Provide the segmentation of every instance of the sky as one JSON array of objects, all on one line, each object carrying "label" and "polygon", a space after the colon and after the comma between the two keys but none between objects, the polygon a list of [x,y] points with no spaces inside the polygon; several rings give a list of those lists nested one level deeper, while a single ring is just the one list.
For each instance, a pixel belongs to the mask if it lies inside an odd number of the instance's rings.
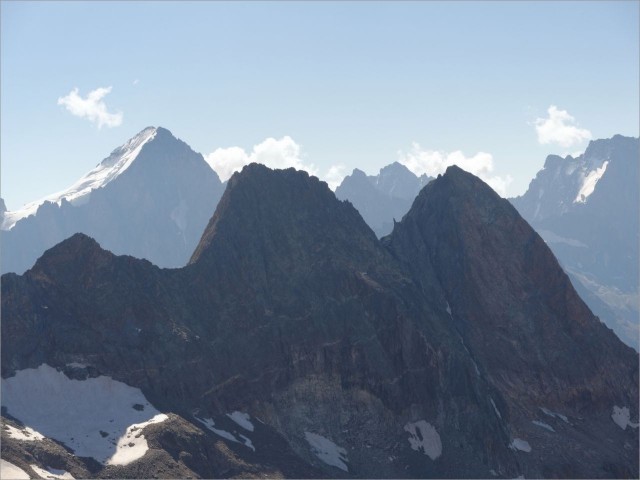
[{"label": "sky", "polygon": [[0,0],[0,121],[1,194],[10,210],[70,186],[118,146],[147,126],[163,126],[203,155],[223,179],[249,161],[259,161],[273,167],[294,166],[308,170],[333,186],[356,167],[370,174],[397,160],[417,173],[437,174],[453,162],[480,176],[505,197],[522,194],[548,155],[582,153],[591,139],[639,135],[639,1],[540,2],[170,2],[29,2]]}]

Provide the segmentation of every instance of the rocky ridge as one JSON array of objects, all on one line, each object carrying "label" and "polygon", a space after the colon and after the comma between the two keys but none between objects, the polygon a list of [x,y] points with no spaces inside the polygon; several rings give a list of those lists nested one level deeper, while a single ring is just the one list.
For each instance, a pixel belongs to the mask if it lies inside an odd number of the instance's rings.
[{"label": "rocky ridge", "polygon": [[[408,214],[381,243],[349,202],[339,202],[324,183],[295,170],[275,171],[253,164],[233,176],[187,267],[164,271],[143,260],[110,254],[85,235],[77,234],[50,250],[24,275],[7,274],[2,277],[2,382],[44,363],[83,378],[104,375],[141,390],[152,405],[174,420],[143,428],[150,440],[150,452],[117,472],[132,477],[167,474],[170,464],[182,474],[209,477],[240,475],[425,478],[508,477],[637,477],[638,433],[629,420],[637,419],[638,376],[637,355],[617,339],[583,304],[543,241],[510,205],[481,181],[455,167],[423,189]],[[3,452],[22,465],[31,450],[12,438],[3,442]],[[256,430],[237,430],[224,418],[232,412],[246,412]],[[114,476],[113,471],[79,458],[91,476]],[[55,468],[76,469],[64,455],[58,455]]]}]

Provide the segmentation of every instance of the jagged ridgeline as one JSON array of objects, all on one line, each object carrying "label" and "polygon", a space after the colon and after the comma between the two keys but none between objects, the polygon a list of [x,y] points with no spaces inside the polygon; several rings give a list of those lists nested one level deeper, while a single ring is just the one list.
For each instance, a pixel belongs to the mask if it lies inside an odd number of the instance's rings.
[{"label": "jagged ridgeline", "polygon": [[[2,457],[28,473],[45,470],[81,477],[243,477],[262,476],[364,478],[542,478],[638,478],[638,356],[596,318],[581,300],[545,243],[508,203],[477,178],[455,167],[426,185],[394,232],[380,241],[351,204],[337,199],[324,182],[294,169],[274,171],[254,163],[232,177],[187,266],[169,271],[129,256],[115,256],[86,235],[77,234],[48,250],[26,274],[2,276],[2,409],[9,426],[3,430]],[[90,384],[98,399],[81,392]],[[64,429],[67,421],[81,425]]]}]

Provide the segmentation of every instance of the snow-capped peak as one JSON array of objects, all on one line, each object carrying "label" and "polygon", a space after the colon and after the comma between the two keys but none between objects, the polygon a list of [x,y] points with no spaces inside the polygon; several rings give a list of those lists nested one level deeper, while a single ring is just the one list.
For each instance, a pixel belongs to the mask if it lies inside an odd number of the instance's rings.
[{"label": "snow-capped peak", "polygon": [[601,167],[596,168],[585,175],[582,185],[573,203],[585,203],[587,199],[593,192],[597,183],[602,177],[605,172],[609,162],[608,160],[603,163]]},{"label": "snow-capped peak", "polygon": [[2,224],[2,230],[9,230],[21,219],[34,214],[42,204],[48,201],[60,205],[63,199],[79,206],[91,191],[105,186],[129,168],[140,152],[145,144],[152,140],[156,136],[158,129],[154,127],[147,127],[120,147],[116,148],[109,156],[103,160],[93,169],[67,189],[50,195],[39,200],[26,204],[20,209],[14,211],[6,212]]}]

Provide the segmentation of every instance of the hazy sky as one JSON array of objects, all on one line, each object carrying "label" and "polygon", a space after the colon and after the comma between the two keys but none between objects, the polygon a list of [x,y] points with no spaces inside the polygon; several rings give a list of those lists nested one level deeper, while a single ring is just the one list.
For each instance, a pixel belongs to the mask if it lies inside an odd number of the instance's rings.
[{"label": "hazy sky", "polygon": [[349,2],[232,2],[105,2],[1,2],[1,125],[2,195],[10,210],[69,186],[117,147],[148,125],[163,126],[208,158],[224,175],[248,160],[260,160],[272,165],[302,165],[333,183],[356,167],[371,173],[398,159],[417,171],[436,172],[454,160],[485,178],[501,193],[512,196],[523,192],[548,154],[581,152],[592,139],[621,135],[639,135],[639,2]]}]

